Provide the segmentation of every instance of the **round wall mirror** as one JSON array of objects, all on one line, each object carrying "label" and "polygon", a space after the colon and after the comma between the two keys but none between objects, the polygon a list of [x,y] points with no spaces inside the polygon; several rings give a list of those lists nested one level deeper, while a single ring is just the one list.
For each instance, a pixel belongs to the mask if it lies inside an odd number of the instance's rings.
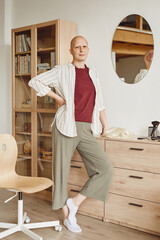
[{"label": "round wall mirror", "polygon": [[114,68],[117,74],[122,81],[129,84],[133,84],[139,82],[144,78],[148,71],[151,65],[154,53],[154,44],[153,35],[150,27],[148,23],[142,16],[136,15],[129,15],[121,21],[115,31],[112,44],[112,60]]}]

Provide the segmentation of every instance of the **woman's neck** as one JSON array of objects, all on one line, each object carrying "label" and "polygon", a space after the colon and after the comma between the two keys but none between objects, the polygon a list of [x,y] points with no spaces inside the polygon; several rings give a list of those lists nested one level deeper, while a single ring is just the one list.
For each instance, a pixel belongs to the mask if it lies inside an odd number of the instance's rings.
[{"label": "woman's neck", "polygon": [[72,63],[72,64],[78,68],[85,68],[85,62],[78,62],[73,60]]}]

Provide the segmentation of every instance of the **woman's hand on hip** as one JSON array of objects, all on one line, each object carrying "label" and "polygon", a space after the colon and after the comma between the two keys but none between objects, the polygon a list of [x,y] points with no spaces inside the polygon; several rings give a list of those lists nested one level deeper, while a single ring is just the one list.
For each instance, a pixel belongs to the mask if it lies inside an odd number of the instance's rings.
[{"label": "woman's hand on hip", "polygon": [[59,106],[61,106],[67,103],[66,102],[61,96],[60,96],[51,90],[47,95],[48,96],[54,99],[55,99],[55,100]]},{"label": "woman's hand on hip", "polygon": [[100,135],[103,136],[103,134],[107,131],[107,127],[103,127],[102,125],[102,131]]},{"label": "woman's hand on hip", "polygon": [[59,95],[56,99],[56,101],[59,106],[64,106],[62,105],[66,104],[66,101],[60,96]]}]

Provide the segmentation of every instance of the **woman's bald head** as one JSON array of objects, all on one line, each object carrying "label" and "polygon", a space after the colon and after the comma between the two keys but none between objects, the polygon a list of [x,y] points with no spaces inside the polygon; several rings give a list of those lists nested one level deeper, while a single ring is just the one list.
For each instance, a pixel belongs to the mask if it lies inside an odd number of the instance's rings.
[{"label": "woman's bald head", "polygon": [[86,43],[88,47],[88,43],[86,39],[82,36],[75,36],[71,41],[70,46],[71,50],[75,44],[76,44],[78,40],[82,40],[86,42],[84,43]]}]

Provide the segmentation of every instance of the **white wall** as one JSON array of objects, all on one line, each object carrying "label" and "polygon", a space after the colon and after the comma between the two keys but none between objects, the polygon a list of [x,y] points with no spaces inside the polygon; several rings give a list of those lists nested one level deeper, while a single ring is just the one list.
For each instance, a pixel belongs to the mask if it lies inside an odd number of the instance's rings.
[{"label": "white wall", "polygon": [[[159,15],[160,4],[160,0],[135,0],[133,1],[123,0],[46,0],[12,0],[12,28],[18,27],[60,18],[69,20],[77,23],[78,27],[78,34],[83,35],[88,39],[90,50],[88,61],[88,63],[96,66],[100,76],[105,104],[107,108],[108,127],[114,126],[127,128],[137,134],[143,135],[147,134],[147,129],[152,120],[160,120],[159,100],[160,84],[159,74],[160,62],[160,13]],[[114,30],[122,19],[129,14],[138,14],[143,16],[148,22],[152,29],[155,42],[155,52],[153,62],[149,72],[142,81],[134,85],[126,84],[119,80],[119,79],[114,71],[111,59],[111,47]],[[0,119],[0,127],[2,124],[3,129],[10,130],[10,127]],[[2,82],[6,81],[10,87],[10,80],[7,76],[1,80]],[[10,109],[9,102],[7,102],[7,116],[9,115]],[[4,88],[4,94],[8,94],[8,90]],[[3,112],[5,107],[2,106]]]},{"label": "white wall", "polygon": [[[5,75],[4,70],[3,62],[4,54],[4,1],[1,0],[0,3],[1,4],[0,9],[0,53],[1,51],[0,60],[0,92],[0,124],[0,130],[3,129],[4,125],[4,119],[3,121],[2,117],[3,115],[5,119],[6,117],[6,111],[3,104],[5,101],[4,91],[6,92],[5,84],[4,73]],[[8,81],[9,83],[9,78]],[[0,132],[1,134],[1,130]]]},{"label": "white wall", "polygon": [[12,0],[0,0],[0,133],[11,133],[12,115],[12,106],[11,97],[12,99],[11,92],[11,31],[10,33],[11,25],[11,21],[12,13],[11,9],[12,7]]}]

